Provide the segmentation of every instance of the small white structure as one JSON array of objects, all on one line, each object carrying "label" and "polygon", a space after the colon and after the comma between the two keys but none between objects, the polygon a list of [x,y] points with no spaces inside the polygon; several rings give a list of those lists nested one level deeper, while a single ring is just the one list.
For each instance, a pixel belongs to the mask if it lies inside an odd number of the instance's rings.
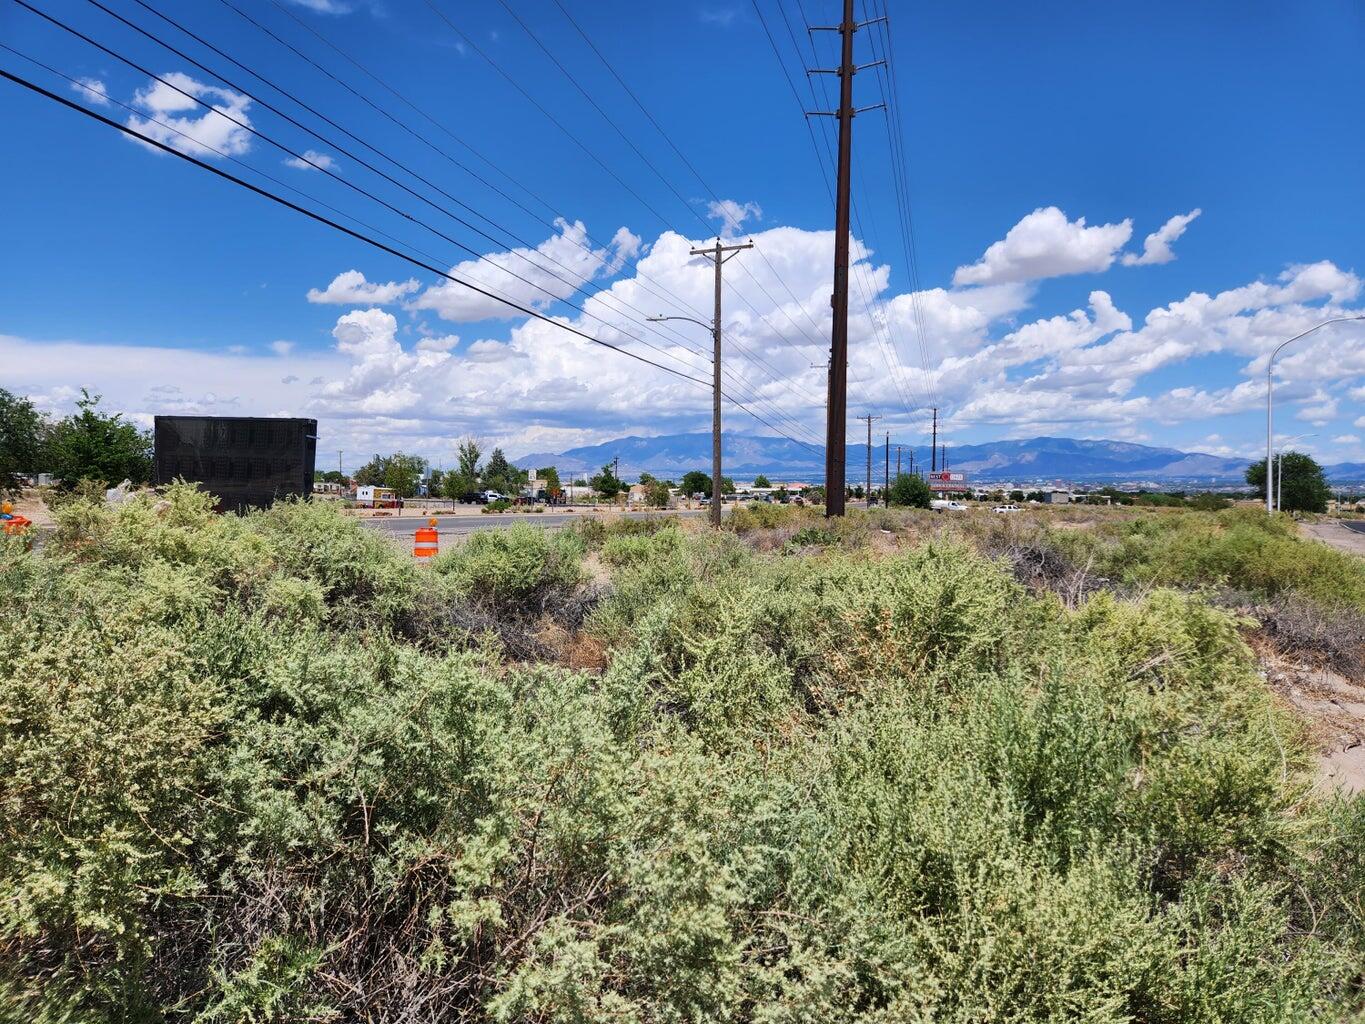
[{"label": "small white structure", "polygon": [[398,503],[398,498],[394,490],[386,487],[369,485],[357,486],[355,500],[357,505],[376,508],[387,507],[396,507]]}]

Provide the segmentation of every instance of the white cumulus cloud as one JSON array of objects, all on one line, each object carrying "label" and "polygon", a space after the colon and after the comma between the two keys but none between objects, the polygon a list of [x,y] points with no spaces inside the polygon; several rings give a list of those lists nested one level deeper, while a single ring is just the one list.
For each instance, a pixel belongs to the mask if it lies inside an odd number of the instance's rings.
[{"label": "white cumulus cloud", "polygon": [[301,157],[288,157],[282,162],[287,166],[304,171],[329,170],[336,168],[335,160],[328,154],[307,148]]},{"label": "white cumulus cloud", "polygon": [[72,91],[82,98],[99,106],[110,106],[111,102],[106,84],[101,80],[91,77],[80,77],[71,86]]},{"label": "white cumulus cloud", "polygon": [[1127,253],[1122,256],[1122,263],[1126,266],[1151,265],[1168,263],[1176,259],[1171,245],[1182,236],[1189,224],[1203,213],[1201,209],[1197,208],[1186,214],[1173,216],[1158,230],[1146,236],[1142,254]]},{"label": "white cumulus cloud", "polygon": [[977,263],[956,268],[952,283],[959,286],[980,285],[1031,281],[1066,275],[1107,270],[1131,237],[1132,225],[1129,219],[1116,224],[1087,226],[1084,216],[1072,222],[1060,208],[1053,206],[1036,210],[1023,218],[1007,232],[1005,238],[992,244]]},{"label": "white cumulus cloud", "polygon": [[[250,119],[247,112],[251,102],[249,98],[236,92],[202,83],[181,72],[170,72],[161,76],[165,82],[153,80],[134,95],[134,104],[148,112],[148,116],[131,115],[126,122],[127,126],[181,152],[197,157],[238,156],[247,152],[251,145]],[[210,110],[195,100],[209,104]]]},{"label": "white cumulus cloud", "polygon": [[708,217],[721,222],[721,233],[727,235],[738,231],[747,219],[761,220],[762,210],[758,203],[750,201],[742,203],[729,199],[723,199],[718,201],[711,201],[707,203]]},{"label": "white cumulus cloud", "polygon": [[312,288],[306,293],[309,303],[320,304],[383,305],[394,303],[419,289],[419,283],[415,278],[402,282],[368,282],[361,271],[352,269],[338,274],[325,289]]}]

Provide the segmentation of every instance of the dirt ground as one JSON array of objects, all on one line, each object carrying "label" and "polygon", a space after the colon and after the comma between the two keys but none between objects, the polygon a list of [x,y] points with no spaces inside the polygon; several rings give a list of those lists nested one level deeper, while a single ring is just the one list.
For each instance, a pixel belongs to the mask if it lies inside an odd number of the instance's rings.
[{"label": "dirt ground", "polygon": [[1334,672],[1307,668],[1279,662],[1272,657],[1266,667],[1267,678],[1271,685],[1307,722],[1312,738],[1319,750],[1319,784],[1325,790],[1340,789],[1348,793],[1365,793],[1365,687]]},{"label": "dirt ground", "polygon": [[26,490],[16,499],[9,499],[13,503],[15,512],[27,518],[38,527],[50,527],[54,525],[54,519],[37,491]]}]

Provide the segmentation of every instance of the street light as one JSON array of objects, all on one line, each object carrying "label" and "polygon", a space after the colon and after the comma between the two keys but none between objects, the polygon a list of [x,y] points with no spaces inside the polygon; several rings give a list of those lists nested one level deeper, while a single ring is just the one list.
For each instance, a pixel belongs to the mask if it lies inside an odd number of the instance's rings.
[{"label": "street light", "polygon": [[1276,490],[1275,501],[1275,510],[1282,509],[1282,497],[1283,457],[1286,447],[1294,442],[1318,436],[1316,433],[1305,433],[1286,439],[1281,445],[1278,458],[1278,464],[1275,475]]},{"label": "street light", "polygon": [[1365,321],[1365,314],[1326,320],[1303,332],[1281,343],[1271,353],[1267,366],[1267,408],[1266,507],[1268,515],[1275,511],[1274,493],[1273,438],[1273,369],[1275,359],[1284,347],[1324,327],[1337,323],[1352,321]]}]

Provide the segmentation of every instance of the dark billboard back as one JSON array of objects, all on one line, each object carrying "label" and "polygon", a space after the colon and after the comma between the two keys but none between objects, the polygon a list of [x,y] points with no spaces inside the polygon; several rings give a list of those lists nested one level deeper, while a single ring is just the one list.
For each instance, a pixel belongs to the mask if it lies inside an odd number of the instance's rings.
[{"label": "dark billboard back", "polygon": [[236,417],[159,416],[155,418],[154,436],[156,481],[163,485],[178,479],[196,482],[218,498],[224,512],[248,507],[264,507],[281,498],[311,494],[315,464],[317,421],[312,419]]}]

